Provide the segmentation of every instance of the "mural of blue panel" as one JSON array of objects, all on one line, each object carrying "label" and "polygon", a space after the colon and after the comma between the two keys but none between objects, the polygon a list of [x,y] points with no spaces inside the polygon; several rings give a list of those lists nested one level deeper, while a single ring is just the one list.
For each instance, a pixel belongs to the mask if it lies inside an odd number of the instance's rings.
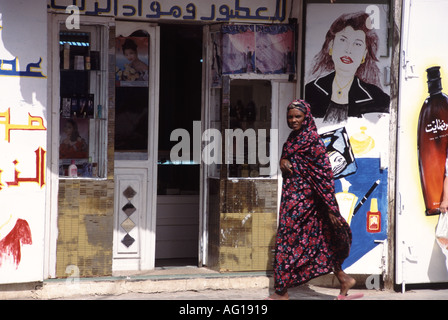
[{"label": "mural of blue panel", "polygon": [[[380,182],[357,212],[353,215],[350,225],[353,237],[350,255],[343,264],[344,269],[352,265],[367,253],[378,245],[374,240],[385,240],[387,236],[387,183],[388,171],[380,169],[380,158],[356,158],[358,168],[356,173],[344,178],[351,184],[350,191],[358,197],[358,204],[378,179]],[[367,215],[370,210],[371,202],[373,198],[377,199],[378,205],[378,210],[381,214],[381,229],[377,232],[368,232],[367,227]],[[335,183],[336,192],[342,192],[342,185],[339,179]]]}]

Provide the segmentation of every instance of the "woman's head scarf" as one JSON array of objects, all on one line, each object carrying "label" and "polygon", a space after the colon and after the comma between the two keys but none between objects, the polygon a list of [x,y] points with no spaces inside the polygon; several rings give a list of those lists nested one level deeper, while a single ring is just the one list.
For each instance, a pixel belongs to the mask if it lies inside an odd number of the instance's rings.
[{"label": "woman's head scarf", "polygon": [[[287,114],[291,109],[295,109],[300,111],[305,114],[305,118],[302,123],[301,127],[297,132],[293,131],[290,135],[294,135],[299,133],[304,136],[302,140],[305,141],[313,141],[317,138],[320,139],[320,138],[317,132],[317,128],[315,124],[314,119],[311,113],[311,108],[309,104],[304,100],[296,99],[289,104],[287,108]],[[304,138],[307,137],[307,139]]]}]

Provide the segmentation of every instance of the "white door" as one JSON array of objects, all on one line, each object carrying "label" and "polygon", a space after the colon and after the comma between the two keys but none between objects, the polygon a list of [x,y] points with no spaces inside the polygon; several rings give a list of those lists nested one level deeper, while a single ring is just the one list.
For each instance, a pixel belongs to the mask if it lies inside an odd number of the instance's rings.
[{"label": "white door", "polygon": [[159,27],[148,23],[122,22],[118,21],[116,27],[116,77],[115,152],[115,193],[113,261],[113,271],[149,270],[154,268],[156,220],[157,160],[158,118],[159,54]]}]

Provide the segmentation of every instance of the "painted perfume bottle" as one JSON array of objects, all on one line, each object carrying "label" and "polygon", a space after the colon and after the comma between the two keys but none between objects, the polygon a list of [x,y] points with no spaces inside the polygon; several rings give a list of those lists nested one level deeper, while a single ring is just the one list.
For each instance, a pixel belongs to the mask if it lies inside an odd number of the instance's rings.
[{"label": "painted perfume bottle", "polygon": [[442,198],[444,177],[448,143],[448,97],[442,91],[440,72],[440,67],[436,66],[427,69],[428,89],[429,96],[424,102],[420,112],[417,133],[418,135],[417,140],[419,163],[420,176],[423,196],[425,204],[425,211],[426,215],[434,215],[440,213],[439,207]]},{"label": "painted perfume bottle", "polygon": [[370,211],[367,212],[367,216],[366,223],[367,221],[366,229],[367,227],[367,232],[372,233],[376,233],[381,232],[381,212],[379,212],[378,207],[378,203],[376,198],[372,198],[371,202]]},{"label": "painted perfume bottle", "polygon": [[345,178],[341,178],[343,179],[340,179],[342,186],[342,192],[339,192],[335,194],[341,214],[350,226],[354,210],[354,208],[358,199],[354,194],[349,192],[349,189],[351,185]]}]

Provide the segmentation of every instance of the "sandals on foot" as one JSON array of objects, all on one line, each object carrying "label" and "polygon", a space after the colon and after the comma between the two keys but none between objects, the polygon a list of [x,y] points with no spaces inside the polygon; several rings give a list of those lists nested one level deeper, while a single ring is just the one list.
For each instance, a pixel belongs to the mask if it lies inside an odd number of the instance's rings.
[{"label": "sandals on foot", "polygon": [[364,295],[361,293],[353,293],[355,294],[347,295],[339,295],[334,299],[337,300],[352,300],[362,298]]}]

